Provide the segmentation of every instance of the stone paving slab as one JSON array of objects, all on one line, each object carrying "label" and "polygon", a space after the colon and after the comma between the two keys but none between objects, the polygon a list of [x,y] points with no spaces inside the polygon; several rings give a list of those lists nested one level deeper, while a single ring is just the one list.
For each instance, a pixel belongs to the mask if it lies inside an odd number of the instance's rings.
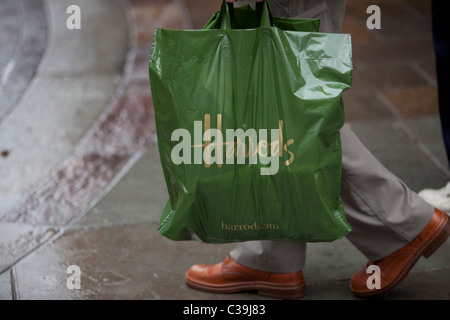
[{"label": "stone paving slab", "polygon": [[[91,170],[110,179],[117,177],[120,166],[128,161],[124,153],[128,150],[134,156],[134,149],[124,148],[122,154],[108,155],[108,151],[101,153],[102,147],[108,147],[108,139],[114,132],[114,121],[124,115],[125,111],[109,118],[112,122],[109,126],[105,120],[102,128],[96,131],[92,128],[102,123],[98,119],[101,113],[106,117],[104,110],[113,100],[121,79],[124,75],[129,48],[127,10],[117,1],[105,12],[106,0],[79,2],[84,7],[89,6],[94,17],[83,22],[84,29],[69,32],[65,25],[66,14],[65,9],[71,1],[45,1],[46,20],[51,29],[49,42],[45,56],[39,66],[39,70],[21,101],[0,125],[0,148],[4,151],[0,160],[0,186],[1,194],[0,217],[5,231],[2,240],[0,272],[4,271],[27,254],[49,240],[48,231],[56,233],[65,222],[72,220],[77,213],[84,213],[84,206],[90,206],[90,200],[84,203],[74,196],[80,189],[89,192],[89,180],[85,180],[77,185],[71,184],[73,177],[81,172],[89,177]],[[102,65],[102,52],[97,52],[93,39],[98,39],[95,44],[101,47],[103,42],[107,48],[111,49],[105,41],[115,40],[115,50],[110,53],[113,59],[104,59],[110,62]],[[90,45],[84,46],[81,51],[65,51],[61,49],[72,41],[76,41],[77,37],[83,38],[79,45],[90,39]],[[91,135],[101,142],[77,153],[75,146]],[[98,196],[106,187],[100,179],[90,186],[98,191],[90,196]],[[68,72],[71,65],[83,66],[87,74],[78,69],[73,73]],[[121,130],[115,130],[124,140],[130,137],[123,131],[125,127],[122,122]],[[134,112],[137,104],[128,103],[128,110]],[[128,117],[135,127],[136,117]],[[118,170],[108,177],[110,168]],[[95,20],[94,16],[101,16],[103,20]],[[101,33],[107,31],[112,35],[105,36]],[[89,27],[101,32],[90,32]],[[71,197],[79,202],[70,202]],[[119,102],[127,99],[121,96]],[[105,20],[116,17],[110,21]]]},{"label": "stone paving slab", "polygon": [[9,150],[9,157],[0,160],[0,174],[2,178],[0,184],[0,217],[4,214],[14,205],[25,197],[31,189],[50,173],[66,157],[72,153],[73,148],[86,133],[103,111],[118,84],[118,75],[111,74],[107,76],[95,76],[44,78],[35,82],[27,97],[0,126],[0,144],[4,149]]},{"label": "stone paving slab", "polygon": [[[423,146],[434,146],[433,151],[438,153],[440,157],[435,159],[441,164],[445,163],[445,151],[441,143],[442,139],[438,123],[438,118],[430,118],[428,122],[424,120],[420,121],[409,120],[405,122],[389,120],[377,120],[353,123],[351,127],[363,143],[375,156],[384,165],[392,172],[405,182],[412,190],[418,192],[428,186],[443,186],[450,178],[432,162],[429,156],[420,149]],[[433,141],[432,144],[423,145],[420,139],[424,139],[426,133],[426,142]],[[434,131],[423,132],[424,127],[426,127]],[[387,148],[390,152],[385,152]],[[411,134],[414,136],[407,136]]]},{"label": "stone paving slab", "polygon": [[50,227],[40,226],[38,227],[30,225],[20,224],[22,225],[0,222],[0,256],[2,259],[0,262],[0,270],[4,270],[21,259],[24,256],[44,243],[59,231]]},{"label": "stone paving slab", "polygon": [[[410,132],[413,132],[418,141],[415,142],[420,142],[431,154],[443,167],[444,176],[448,176],[448,170],[449,166],[442,136],[442,132],[440,124],[440,120],[438,115],[430,115],[432,116],[415,117],[402,120],[404,124]],[[431,185],[428,186],[435,188],[439,188],[439,186],[430,181]],[[439,184],[439,181],[435,182]]]},{"label": "stone paving slab", "polygon": [[[406,279],[401,284],[388,294],[374,300],[449,300],[450,294],[450,269],[436,269],[438,270],[420,271],[412,271]],[[330,281],[325,281],[315,284],[310,284],[307,288],[307,293],[302,300],[336,300],[336,296],[341,300],[360,300],[352,295],[349,289],[349,284],[348,280],[332,280]]]},{"label": "stone paving slab", "polygon": [[[40,75],[45,76],[69,76],[73,77],[103,75],[113,76],[113,74],[122,75],[126,56],[130,48],[127,17],[124,13],[124,4],[120,1],[96,0],[62,0],[54,1],[50,0],[47,11],[50,28],[54,31],[48,45],[52,50],[48,52],[45,58]],[[69,16],[66,12],[67,8],[73,4],[79,6],[81,13],[81,29],[70,30],[65,26]],[[109,93],[108,97],[113,96]]]},{"label": "stone paving slab", "polygon": [[44,54],[47,38],[47,28],[44,4],[43,0],[5,0],[0,3],[0,30],[2,30],[0,37],[0,74],[0,123],[11,113],[16,105],[20,100],[37,71],[38,66]]},{"label": "stone paving slab", "polygon": [[[43,179],[71,153],[73,148],[86,133],[112,99],[121,79],[128,49],[128,36],[124,9],[116,2],[115,6],[104,0],[97,0],[93,3],[79,1],[81,7],[89,5],[86,15],[90,12],[103,20],[89,19],[83,21],[81,30],[69,30],[66,26],[66,8],[73,2],[69,1],[46,1],[46,18],[52,31],[45,56],[39,66],[39,71],[15,108],[0,124],[0,148],[8,151],[8,157],[0,158],[0,217],[17,202],[25,197],[38,182]],[[23,26],[23,30],[38,28],[42,21],[42,19],[32,19]],[[33,41],[26,39],[22,47],[33,45]],[[103,50],[108,50],[109,60]],[[106,4],[110,9],[104,10]]]},{"label": "stone paving slab", "polygon": [[[36,252],[14,268],[19,280],[17,288],[17,294],[20,299],[85,299],[175,299],[184,298],[192,294],[179,289],[184,286],[183,277],[187,259],[199,259],[212,253],[208,250],[201,250],[192,243],[174,243],[159,236],[152,231],[158,226],[154,223],[141,223],[137,224],[69,230],[55,242]],[[66,286],[66,267],[74,263],[80,267],[82,274],[81,290],[68,290]],[[219,250],[215,247],[216,256],[210,258],[220,259],[225,252],[219,255]]]},{"label": "stone paving slab", "polygon": [[4,301],[7,300],[11,300],[13,299],[12,290],[12,284],[10,272],[7,272],[0,274],[0,300]]},{"label": "stone paving slab", "polygon": [[142,222],[158,222],[166,204],[168,197],[167,190],[159,159],[159,153],[156,145],[152,144],[142,156],[127,173],[102,200],[98,203],[88,212],[71,225],[76,228],[99,226],[136,224]]}]

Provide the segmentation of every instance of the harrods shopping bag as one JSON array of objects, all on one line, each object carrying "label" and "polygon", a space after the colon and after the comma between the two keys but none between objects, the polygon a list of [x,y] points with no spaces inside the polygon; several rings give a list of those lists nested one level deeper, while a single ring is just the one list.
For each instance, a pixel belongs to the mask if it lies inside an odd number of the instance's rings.
[{"label": "harrods shopping bag", "polygon": [[[347,34],[319,33],[317,20],[283,19],[272,17],[268,0],[261,3],[260,10],[232,9],[224,0],[221,8],[201,30],[156,29],[149,64],[149,74],[154,106],[160,159],[170,199],[161,217],[159,232],[171,240],[199,240],[210,243],[222,243],[253,240],[272,240],[318,242],[333,241],[346,235],[352,229],[346,219],[340,196],[342,154],[339,130],[344,123],[342,92],[351,87],[352,69],[351,37]],[[261,23],[255,26],[255,19]]]}]

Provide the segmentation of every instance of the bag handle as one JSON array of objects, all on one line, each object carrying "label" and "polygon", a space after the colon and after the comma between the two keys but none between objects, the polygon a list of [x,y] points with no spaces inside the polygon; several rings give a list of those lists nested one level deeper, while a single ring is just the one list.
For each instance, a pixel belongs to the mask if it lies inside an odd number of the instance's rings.
[{"label": "bag handle", "polygon": [[260,26],[263,27],[272,27],[273,25],[273,17],[271,11],[269,0],[264,0],[261,2],[257,2],[256,4],[256,8],[258,12],[261,12],[261,22]]},{"label": "bag handle", "polygon": [[[233,3],[230,3],[225,0],[223,0],[221,10],[221,29],[232,29],[234,24],[235,17],[234,16],[234,7]],[[256,11],[261,13],[261,20],[260,27],[273,27],[273,19],[270,7],[269,0],[264,0],[261,2],[256,2]]]},{"label": "bag handle", "polygon": [[232,22],[231,24],[232,18],[234,22],[234,8],[233,3],[229,3],[225,0],[223,0],[221,10],[221,24],[220,28],[223,29],[232,29]]}]

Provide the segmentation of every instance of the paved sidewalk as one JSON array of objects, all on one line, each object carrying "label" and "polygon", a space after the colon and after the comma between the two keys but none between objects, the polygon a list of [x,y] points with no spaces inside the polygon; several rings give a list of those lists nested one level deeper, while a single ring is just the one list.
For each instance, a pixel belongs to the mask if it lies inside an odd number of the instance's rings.
[{"label": "paved sidewalk", "polygon": [[[221,0],[8,0],[0,3],[0,28],[12,31],[0,36],[0,42],[15,45],[0,47],[0,245],[0,299],[134,300],[149,299],[177,300],[181,299],[230,300],[267,299],[250,293],[215,295],[189,289],[184,282],[184,272],[194,263],[219,263],[227,255],[230,245],[213,245],[194,242],[173,242],[156,233],[161,213],[168,197],[157,150],[152,102],[148,76],[148,57],[155,28],[200,28],[220,6]],[[347,122],[376,157],[415,191],[430,187],[441,188],[450,178],[439,124],[434,54],[432,45],[429,2],[416,0],[349,0],[343,32],[352,33],[354,66],[353,87],[344,93]],[[345,239],[329,243],[308,244],[305,274],[307,285],[305,300],[355,300],[349,289],[349,278],[367,260]],[[407,278],[383,300],[450,299],[450,240],[431,257],[420,260]],[[82,30],[68,30],[65,24],[67,17],[66,8],[72,4],[79,5],[82,15]],[[381,30],[366,29],[366,8],[373,3],[379,5],[382,13]],[[78,265],[81,270],[81,289],[68,289],[66,283],[68,265]]]}]

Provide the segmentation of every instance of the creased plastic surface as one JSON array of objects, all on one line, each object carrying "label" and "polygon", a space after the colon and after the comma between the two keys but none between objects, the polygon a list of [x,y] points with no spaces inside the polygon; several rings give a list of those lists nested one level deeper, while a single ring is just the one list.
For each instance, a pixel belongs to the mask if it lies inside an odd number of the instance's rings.
[{"label": "creased plastic surface", "polygon": [[[291,24],[284,18],[283,30],[277,27],[262,27],[242,29],[220,28],[219,23],[224,13],[222,6],[222,11],[216,14],[202,30],[178,30],[156,29],[149,64],[150,79],[161,162],[169,194],[169,201],[162,215],[159,233],[172,240],[199,240],[210,243],[221,243],[252,240],[273,240],[314,242],[335,240],[346,235],[352,229],[345,217],[340,196],[342,160],[339,130],[345,122],[341,93],[351,86],[352,67],[350,35],[310,32],[311,24],[307,24],[308,32],[296,31],[298,24]],[[234,140],[226,139],[227,128],[236,134]],[[238,149],[244,145],[248,154],[239,153]],[[314,28],[318,28],[317,22],[312,21]],[[242,163],[238,163],[238,152]]]}]

